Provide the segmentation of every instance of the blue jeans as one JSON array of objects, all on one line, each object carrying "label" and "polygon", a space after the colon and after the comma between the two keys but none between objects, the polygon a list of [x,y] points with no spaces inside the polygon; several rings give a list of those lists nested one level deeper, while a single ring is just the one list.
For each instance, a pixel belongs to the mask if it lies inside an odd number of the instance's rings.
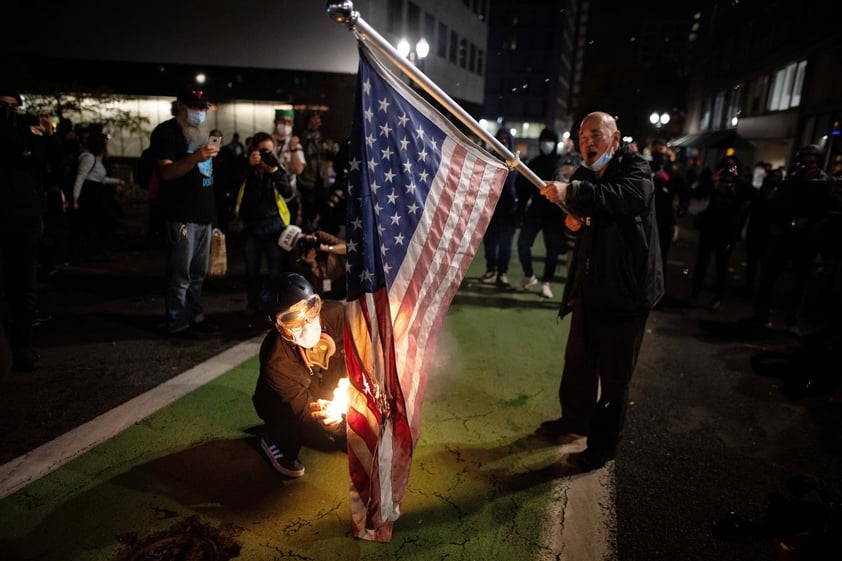
[{"label": "blue jeans", "polygon": [[517,243],[518,256],[525,276],[530,277],[534,275],[532,252],[532,247],[539,231],[543,231],[543,239],[545,246],[546,254],[543,274],[540,280],[544,282],[552,282],[558,265],[558,255],[566,251],[566,240],[564,230],[563,216],[556,222],[542,221],[538,218],[530,217],[525,218],[521,228]]},{"label": "blue jeans", "polygon": [[512,246],[517,226],[516,216],[494,214],[492,217],[483,239],[486,264],[486,271],[498,274],[508,273],[512,252]]},{"label": "blue jeans", "polygon": [[262,239],[253,235],[246,230],[244,246],[244,254],[248,302],[249,306],[257,306],[260,289],[264,278],[261,274],[261,267],[264,255],[266,260],[268,272],[268,277],[276,277],[285,269],[285,253],[277,244],[278,233]]},{"label": "blue jeans", "polygon": [[167,324],[167,331],[171,334],[184,330],[192,324],[205,320],[201,302],[202,289],[208,266],[212,225],[206,224],[166,222],[167,253],[166,262],[166,280],[167,284],[165,297]]}]

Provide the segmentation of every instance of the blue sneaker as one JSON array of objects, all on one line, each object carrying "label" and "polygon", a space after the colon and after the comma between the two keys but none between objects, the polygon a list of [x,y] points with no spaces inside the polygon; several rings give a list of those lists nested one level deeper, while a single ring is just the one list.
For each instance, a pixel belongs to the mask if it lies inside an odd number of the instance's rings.
[{"label": "blue sneaker", "polygon": [[275,470],[284,475],[291,478],[298,478],[304,475],[305,469],[303,465],[299,462],[297,458],[286,458],[276,445],[266,438],[262,436],[261,441],[261,446],[266,454]]}]

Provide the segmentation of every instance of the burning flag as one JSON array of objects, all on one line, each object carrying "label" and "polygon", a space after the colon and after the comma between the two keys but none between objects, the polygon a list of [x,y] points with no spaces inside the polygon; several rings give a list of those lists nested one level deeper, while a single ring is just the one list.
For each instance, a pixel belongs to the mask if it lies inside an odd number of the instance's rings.
[{"label": "burning flag", "polygon": [[420,435],[421,407],[429,368],[433,362],[438,334],[450,303],[482,239],[508,171],[504,164],[479,148],[379,62],[364,43],[360,47],[360,59],[351,152],[347,226],[348,299],[345,338],[346,362],[351,385],[348,412],[349,467],[352,483],[350,504],[354,536],[370,540],[390,542],[393,524],[400,514],[400,504],[407,486],[414,447]]}]

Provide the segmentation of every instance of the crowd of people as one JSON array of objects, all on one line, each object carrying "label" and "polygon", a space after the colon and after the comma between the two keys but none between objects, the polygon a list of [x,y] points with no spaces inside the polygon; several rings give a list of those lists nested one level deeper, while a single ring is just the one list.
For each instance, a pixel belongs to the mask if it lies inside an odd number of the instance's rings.
[{"label": "crowd of people", "polygon": [[[684,158],[662,138],[657,138],[642,152],[633,142],[627,148],[648,160],[653,185],[661,269],[667,271],[671,246],[679,234],[680,226],[694,228],[697,238],[696,257],[690,269],[690,292],[682,295],[668,286],[669,275],[664,275],[665,289],[670,301],[718,310],[731,294],[752,298],[755,312],[748,320],[767,327],[772,327],[772,299],[783,273],[791,272],[792,286],[782,307],[784,327],[796,334],[801,334],[800,315],[807,293],[817,273],[838,283],[839,227],[842,222],[842,159],[838,159],[829,173],[821,169],[822,150],[811,144],[799,149],[790,168],[759,161],[749,170],[731,148],[712,166],[702,166],[698,158]],[[568,227],[564,229],[565,211],[545,203],[535,187],[513,172],[517,188],[511,196],[505,188],[484,240],[486,271],[480,280],[504,289],[527,290],[539,284],[533,268],[532,247],[539,231],[543,232],[545,259],[539,287],[541,296],[552,299],[558,258],[566,254],[574,239]],[[546,128],[539,139],[539,154],[525,163],[542,178],[550,179],[569,178],[580,166],[582,155],[570,150],[558,154],[558,135]],[[523,272],[519,283],[509,284],[509,260],[515,248]],[[733,260],[733,249],[742,243],[745,266],[741,280],[733,278],[740,265]],[[500,129],[496,138],[509,148],[514,142],[508,129]],[[702,298],[709,289],[713,293],[709,300]]]},{"label": "crowd of people", "polygon": [[[188,86],[177,92],[171,108],[172,119],[156,126],[133,174],[116,176],[108,151],[109,136],[100,125],[80,125],[41,111],[36,117],[21,111],[22,98],[15,88],[7,87],[3,109],[7,112],[4,148],[6,160],[21,147],[29,155],[25,161],[11,161],[5,170],[16,173],[7,180],[21,187],[3,194],[10,232],[30,232],[33,243],[4,252],[4,259],[20,258],[23,272],[34,268],[34,278],[16,279],[7,301],[20,294],[24,309],[5,312],[6,324],[14,343],[14,369],[26,371],[33,369],[39,357],[23,324],[37,324],[50,316],[37,307],[37,280],[51,277],[60,263],[113,260],[118,228],[124,215],[120,199],[130,179],[149,193],[148,240],[167,250],[166,334],[177,338],[200,339],[217,328],[202,313],[201,294],[208,258],[207,245],[213,229],[232,234],[233,243],[242,243],[249,305],[256,311],[256,294],[260,279],[289,269],[318,275],[310,260],[295,249],[282,250],[276,242],[282,229],[291,225],[303,228],[307,236],[324,235],[341,236],[344,223],[343,157],[348,153],[334,141],[322,138],[320,115],[315,110],[306,115],[306,128],[299,137],[292,133],[293,109],[279,109],[266,129],[241,142],[236,131],[227,142],[221,130],[209,130],[205,120],[210,103],[201,87]],[[341,252],[342,241],[315,247],[317,253]],[[344,283],[334,282],[331,294],[337,294]],[[335,268],[331,268],[332,281],[339,281]]]},{"label": "crowd of people", "polygon": [[[824,314],[803,340],[805,348],[821,350],[820,356],[829,357],[827,350],[841,339],[836,319],[842,299],[842,160],[837,160],[831,174],[821,170],[822,149],[812,144],[799,149],[789,170],[759,161],[750,172],[730,148],[714,167],[702,167],[697,159],[683,161],[664,139],[656,139],[642,155],[635,144],[622,144],[615,120],[605,113],[588,114],[579,131],[579,155],[556,156],[557,135],[545,129],[539,140],[540,154],[527,162],[540,177],[556,179],[540,192],[519,178],[518,209],[510,213],[508,202],[495,212],[491,226],[505,216],[511,235],[501,238],[499,227],[490,227],[484,244],[487,270],[480,280],[511,290],[506,274],[514,233],[519,230],[517,248],[524,276],[515,290],[525,290],[537,285],[530,250],[538,231],[543,229],[546,257],[540,293],[549,299],[557,258],[570,248],[560,314],[571,316],[559,393],[561,417],[542,423],[537,432],[557,443],[587,438],[587,449],[567,459],[574,469],[597,469],[615,456],[624,421],[628,387],[636,363],[649,311],[661,305],[668,288],[668,255],[681,225],[690,224],[697,234],[696,259],[690,268],[690,294],[672,294],[671,303],[718,310],[729,295],[737,292],[752,299],[753,313],[736,324],[757,327],[773,337],[772,310],[781,310],[785,329],[802,336],[804,302],[809,299],[822,302]],[[744,243],[745,275],[739,286],[734,286],[734,247]],[[799,387],[819,386],[816,375],[797,374]],[[838,370],[841,365],[838,352],[821,371]],[[513,142],[507,130],[496,137],[509,148]],[[710,288],[714,292],[709,304],[701,304],[701,295]],[[710,258],[714,261],[713,283],[707,282]],[[841,381],[837,374],[821,387],[828,388]],[[788,273],[789,285],[781,287],[784,273]]]},{"label": "crowd of people", "polygon": [[[699,237],[688,303],[696,305],[707,287],[707,269],[712,256],[715,270],[711,308],[720,308],[731,290],[732,250],[737,243],[745,242],[746,274],[741,290],[754,298],[754,314],[746,321],[769,326],[776,283],[788,266],[792,272],[792,288],[785,306],[786,328],[798,331],[803,300],[819,270],[832,279],[838,293],[842,205],[839,164],[832,175],[821,170],[821,150],[811,145],[800,150],[791,169],[775,169],[761,161],[749,172],[733,153],[727,153],[713,169],[680,160],[664,140],[656,139],[646,154],[623,142],[614,117],[598,111],[585,116],[578,133],[578,152],[560,143],[558,132],[544,128],[538,140],[538,154],[526,164],[549,183],[540,190],[513,171],[508,178],[485,236],[485,281],[505,290],[526,291],[536,286],[544,299],[551,299],[560,256],[569,255],[559,316],[570,316],[571,325],[559,390],[560,418],[543,423],[538,432],[555,440],[588,438],[587,450],[569,460],[582,469],[597,469],[615,456],[624,421],[627,394],[649,315],[665,295],[669,253],[681,218],[690,213]],[[199,86],[178,90],[169,119],[155,126],[137,172],[150,198],[150,236],[165,249],[165,335],[179,339],[205,339],[218,328],[205,316],[202,297],[214,227],[242,243],[248,307],[273,326],[261,352],[261,376],[253,403],[269,429],[261,444],[274,468],[289,477],[304,475],[296,454],[306,436],[339,443],[337,419],[325,423],[324,404],[340,373],[342,361],[334,358],[329,381],[317,391],[312,387],[314,366],[341,352],[341,322],[335,317],[336,303],[345,298],[344,231],[348,140],[340,144],[321,138],[321,114],[310,111],[303,120],[306,128],[296,135],[292,108],[277,109],[273,124],[241,142],[236,132],[227,143],[222,130],[210,130],[206,119],[211,100]],[[4,199],[0,246],[3,268],[3,336],[14,370],[32,371],[38,358],[32,337],[37,313],[37,273],[54,267],[59,248],[44,241],[69,242],[70,250],[89,259],[109,259],[121,213],[116,194],[125,184],[108,172],[108,137],[103,131],[19,115],[20,94],[11,89],[0,91]],[[532,248],[540,231],[546,254],[540,278],[534,273]],[[514,286],[508,278],[514,246],[523,276]],[[514,146],[511,132],[502,128],[495,138],[508,148]],[[293,439],[281,427],[297,425]],[[315,324],[327,338],[313,337]],[[313,390],[303,399],[299,386]],[[319,359],[319,347],[331,351]]]}]

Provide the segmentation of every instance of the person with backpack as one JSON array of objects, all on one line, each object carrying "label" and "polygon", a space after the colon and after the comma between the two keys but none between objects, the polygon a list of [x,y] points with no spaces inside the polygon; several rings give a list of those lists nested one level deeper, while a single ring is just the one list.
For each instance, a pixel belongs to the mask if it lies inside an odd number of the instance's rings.
[{"label": "person with backpack", "polygon": [[107,156],[107,136],[99,131],[89,134],[86,143],[86,150],[79,154],[76,177],[73,185],[72,208],[76,215],[78,249],[85,255],[95,258],[110,259],[117,227],[122,212],[116,199],[116,188],[124,186],[124,180],[107,175],[104,160]]},{"label": "person with backpack", "polygon": [[148,211],[147,228],[147,242],[154,247],[159,247],[163,245],[164,235],[164,222],[160,206],[159,189],[160,184],[156,168],[156,164],[151,146],[143,151],[137,165],[135,178],[138,185],[147,192]]}]

